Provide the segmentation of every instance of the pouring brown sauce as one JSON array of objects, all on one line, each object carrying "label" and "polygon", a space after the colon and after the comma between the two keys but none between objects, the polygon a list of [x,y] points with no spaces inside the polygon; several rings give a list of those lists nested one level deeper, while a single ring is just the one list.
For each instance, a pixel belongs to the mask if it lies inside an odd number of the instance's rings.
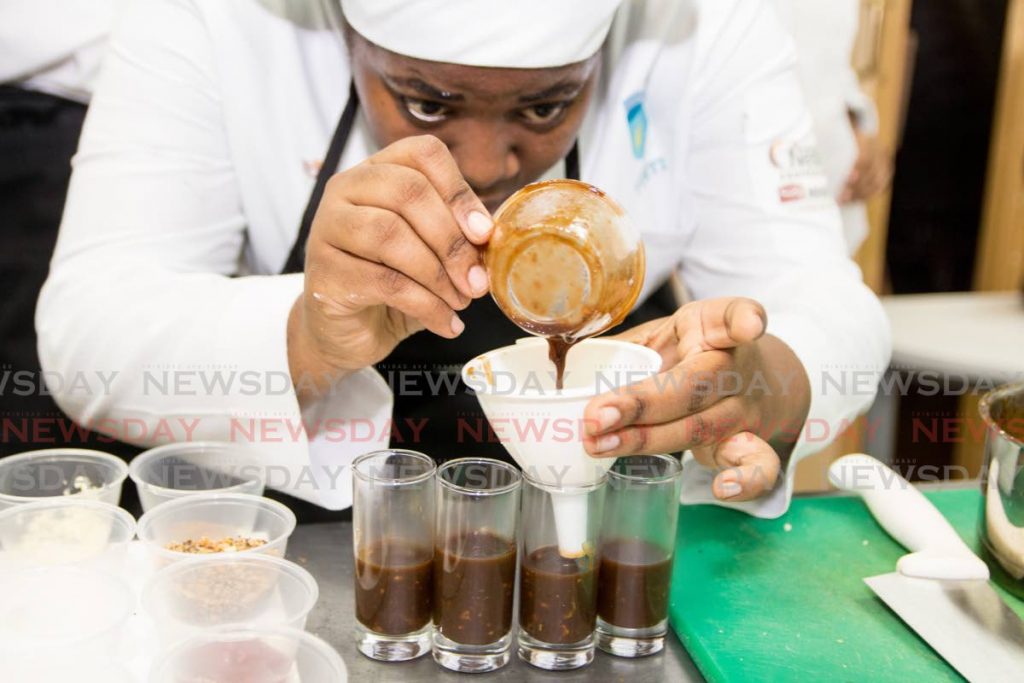
[{"label": "pouring brown sauce", "polygon": [[528,185],[508,199],[495,214],[495,230],[486,253],[492,296],[501,310],[521,329],[549,340],[549,357],[556,369],[556,389],[563,389],[566,359],[573,344],[606,331],[624,319],[639,296],[644,277],[645,261],[642,243],[620,207],[598,188],[574,180],[553,180]]}]

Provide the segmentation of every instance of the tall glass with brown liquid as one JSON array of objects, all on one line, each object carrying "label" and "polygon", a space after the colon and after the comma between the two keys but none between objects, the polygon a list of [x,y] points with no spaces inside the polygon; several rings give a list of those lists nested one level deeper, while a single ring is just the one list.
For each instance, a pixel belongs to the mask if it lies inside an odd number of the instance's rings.
[{"label": "tall glass with brown liquid", "polygon": [[355,558],[356,647],[366,656],[383,661],[401,661],[415,658],[429,652],[432,617],[434,543],[435,464],[430,457],[419,452],[400,450],[384,450],[364,454],[353,462],[353,546]]},{"label": "tall glass with brown liquid", "polygon": [[517,547],[521,475],[513,465],[486,458],[462,458],[446,462],[438,468],[434,576],[434,612],[433,657],[441,666],[458,672],[477,673],[495,670],[508,663],[513,636],[512,629],[513,604],[517,562]]},{"label": "tall glass with brown liquid", "polygon": [[677,527],[682,468],[679,460],[671,455],[642,455],[619,458],[608,473],[608,483],[599,543],[600,560],[598,590],[597,646],[602,650],[622,657],[640,657],[662,651],[667,630],[667,613]]},{"label": "tall glass with brown liquid", "polygon": [[571,492],[585,497],[586,518],[582,520],[586,527],[586,538],[583,555],[566,556],[560,552],[552,495],[564,493],[566,488],[553,489],[531,478],[529,471],[524,473],[521,542],[518,653],[520,658],[537,667],[550,670],[563,670],[579,668],[590,663],[594,658],[599,555],[597,543],[606,486],[604,475],[596,484],[579,488]]}]

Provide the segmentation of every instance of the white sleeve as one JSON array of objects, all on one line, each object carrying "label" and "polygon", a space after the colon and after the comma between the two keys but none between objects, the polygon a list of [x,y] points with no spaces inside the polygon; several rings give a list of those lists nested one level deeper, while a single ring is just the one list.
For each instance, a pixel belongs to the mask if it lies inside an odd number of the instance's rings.
[{"label": "white sleeve", "polygon": [[3,0],[0,4],[0,83],[20,81],[73,57],[77,51],[106,39],[114,22],[116,0]]},{"label": "white sleeve", "polygon": [[[784,483],[758,501],[735,505],[759,516],[774,517],[788,509],[795,463],[827,445],[848,422],[870,405],[890,355],[889,326],[877,297],[863,284],[859,270],[846,254],[837,207],[826,192],[826,182],[815,155],[811,118],[803,103],[792,44],[773,13],[758,2],[704,2],[703,25],[698,31],[696,84],[690,95],[691,120],[684,199],[697,222],[680,271],[694,297],[747,296],[762,302],[768,312],[768,331],[786,343],[801,361],[812,386],[809,416],[791,456]],[[715,502],[710,492],[711,473],[691,460],[684,469],[684,502]]]},{"label": "white sleeve", "polygon": [[[302,416],[289,375],[285,326],[290,308],[302,289],[302,276],[236,276],[246,234],[246,222],[225,135],[218,82],[207,33],[194,1],[186,0],[136,0],[116,33],[81,139],[55,255],[38,305],[36,318],[41,362],[51,379],[100,372],[114,380],[100,393],[77,392],[68,380],[53,388],[57,402],[76,422],[141,446],[174,440],[224,440],[245,444],[267,467],[271,485],[316,503],[342,508],[351,498],[346,464],[366,446],[343,439],[337,420],[369,419],[379,424],[391,416],[391,393],[372,368],[350,375],[321,403]],[[302,418],[314,421],[315,438],[308,438]]]}]

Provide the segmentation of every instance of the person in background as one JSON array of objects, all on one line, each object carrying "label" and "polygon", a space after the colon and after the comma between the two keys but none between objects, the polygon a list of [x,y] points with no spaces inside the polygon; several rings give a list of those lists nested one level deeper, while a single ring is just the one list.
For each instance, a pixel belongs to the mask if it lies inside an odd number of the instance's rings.
[{"label": "person in background", "polygon": [[[0,366],[6,380],[0,389],[0,417],[12,420],[12,429],[5,429],[0,444],[0,456],[35,447],[61,445],[57,442],[27,443],[10,435],[33,432],[31,421],[61,415],[51,397],[43,391],[33,318],[37,296],[47,274],[49,260],[56,240],[71,170],[70,160],[76,149],[86,109],[120,0],[3,0],[0,4],[0,236],[4,248],[0,249]],[[47,438],[59,438],[60,430],[47,430]]]},{"label": "person in background", "polygon": [[828,181],[829,192],[840,204],[844,235],[850,254],[855,253],[866,237],[869,229],[865,201],[888,187],[892,177],[892,154],[878,142],[878,117],[873,101],[863,92],[851,63],[852,52],[858,29],[860,0],[775,0],[780,17],[796,43],[798,69],[808,106],[812,114],[819,153]]}]

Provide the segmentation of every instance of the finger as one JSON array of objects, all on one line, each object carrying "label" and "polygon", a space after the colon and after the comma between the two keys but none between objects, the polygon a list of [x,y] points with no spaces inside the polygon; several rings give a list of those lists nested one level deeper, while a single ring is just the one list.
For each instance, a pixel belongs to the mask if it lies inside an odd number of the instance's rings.
[{"label": "finger", "polygon": [[468,305],[470,298],[460,293],[456,288],[445,268],[433,252],[401,216],[391,211],[369,206],[353,206],[348,211],[345,231],[332,235],[328,235],[323,238],[338,249],[368,261],[376,262],[406,275],[443,299],[453,309],[462,310]]},{"label": "finger", "polygon": [[427,329],[445,338],[455,338],[463,331],[464,325],[459,317],[445,301],[412,279],[396,270],[340,251],[322,242],[316,245],[315,266],[306,270],[307,286],[313,293],[313,298],[323,304],[331,312],[351,315],[364,312],[370,307],[382,304],[394,309],[419,322]]},{"label": "finger", "polygon": [[729,398],[714,404],[706,410],[662,424],[639,424],[597,436],[584,436],[584,446],[588,453],[597,457],[613,457],[681,451],[718,442],[741,430],[744,417],[743,407],[739,399]]},{"label": "finger", "polygon": [[584,421],[588,435],[596,435],[640,424],[658,424],[672,421],[708,408],[722,397],[722,389],[739,390],[738,383],[732,376],[723,379],[723,373],[732,366],[732,356],[728,352],[716,350],[696,356],[663,372],[636,383],[617,388],[591,399],[585,408]]},{"label": "finger", "polygon": [[625,341],[642,345],[646,345],[652,338],[656,330],[665,325],[671,323],[671,317],[668,316],[652,320],[614,335],[609,335],[605,338]]},{"label": "finger", "polygon": [[712,447],[714,451],[714,459],[718,466],[726,468],[716,476],[712,483],[712,491],[717,498],[734,502],[747,501],[759,497],[774,487],[778,479],[781,469],[779,457],[772,447],[762,439],[750,432],[740,432]]},{"label": "finger", "polygon": [[614,335],[610,335],[604,338],[619,340],[646,346],[659,353],[663,359],[659,371],[680,363],[673,334],[669,336],[673,339],[672,343],[661,343],[657,341],[659,337],[658,330],[667,325],[671,327],[672,323],[671,315],[653,320]]},{"label": "finger", "polygon": [[493,228],[490,214],[465,180],[447,146],[437,136],[423,135],[405,138],[385,148],[370,158],[374,162],[397,164],[414,168],[426,176],[450,210],[464,234],[473,243],[479,245],[486,243]]},{"label": "finger", "polygon": [[700,351],[731,348],[756,340],[765,333],[767,322],[767,315],[762,305],[751,299],[740,297],[724,297],[693,302],[682,307],[673,317],[673,325],[660,328],[649,345],[655,348],[668,342],[674,338],[677,342],[679,356],[682,361]]},{"label": "finger", "polygon": [[377,162],[362,164],[348,172],[350,176],[345,192],[346,199],[350,204],[387,209],[401,216],[431,250],[444,267],[454,285],[463,295],[471,298],[481,296],[487,291],[487,280],[480,252],[466,237],[435,187],[423,173],[406,166]]}]

